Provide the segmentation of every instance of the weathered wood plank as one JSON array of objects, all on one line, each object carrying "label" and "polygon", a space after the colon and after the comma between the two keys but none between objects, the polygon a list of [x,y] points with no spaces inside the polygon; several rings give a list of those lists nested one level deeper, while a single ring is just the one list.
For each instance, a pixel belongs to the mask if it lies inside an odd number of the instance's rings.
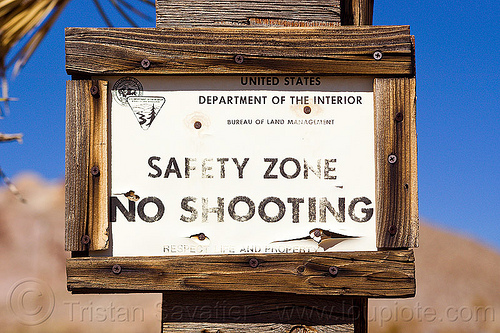
[{"label": "weathered wood plank", "polygon": [[336,297],[320,295],[294,295],[279,293],[245,292],[191,292],[172,292],[163,294],[162,319],[163,332],[221,332],[232,333],[255,332],[295,332],[353,332],[353,324],[359,311],[356,298]]},{"label": "weathered wood plank", "polygon": [[[66,69],[69,74],[90,74],[94,75],[115,74],[285,74],[375,75],[384,76],[413,75],[413,49],[408,26],[392,26],[388,27],[289,28],[210,28],[140,29],[110,29],[70,28],[66,29]],[[382,60],[375,60],[373,56],[375,51],[383,52]],[[150,66],[146,69],[141,65],[142,59],[149,59]],[[235,55],[243,55],[243,63],[235,63]]]},{"label": "weathered wood plank", "polygon": [[374,0],[360,0],[361,3],[360,8],[360,16],[359,21],[357,21],[358,25],[372,25],[373,23]]},{"label": "weathered wood plank", "polygon": [[252,25],[267,21],[278,21],[295,22],[299,24],[306,24],[310,22],[321,23],[325,25],[340,25],[340,0],[315,0],[306,2],[294,0],[223,0],[209,1],[187,0],[178,1],[166,0],[157,0],[156,23],[157,28],[178,27],[217,26],[245,26]]},{"label": "weathered wood plank", "polygon": [[319,325],[309,326],[298,324],[261,323],[201,323],[187,322],[185,323],[164,323],[162,327],[164,333],[194,333],[215,333],[219,332],[230,333],[350,333],[355,332],[352,324],[326,325]]},{"label": "weathered wood plank", "polygon": [[354,302],[352,309],[353,309],[353,316],[355,320],[354,325],[354,333],[368,333],[368,298],[356,298]]},{"label": "weathered wood plank", "polygon": [[357,26],[368,25],[372,25],[373,17],[373,6],[374,0],[341,0],[341,24],[344,26],[352,25]]},{"label": "weathered wood plank", "polygon": [[108,215],[109,201],[108,171],[109,167],[108,148],[108,109],[107,105],[108,87],[108,82],[96,80],[92,82],[93,96],[93,105],[91,115],[90,151],[89,164],[91,175],[89,178],[88,233],[90,238],[89,250],[93,251],[100,250],[104,250],[108,248],[108,231],[109,219]]},{"label": "weathered wood plank", "polygon": [[[108,140],[107,119],[107,82],[85,80],[67,81],[66,153],[65,202],[66,239],[64,248],[68,251],[101,250],[107,248],[108,202],[108,167],[107,144]],[[92,97],[91,90],[95,84],[100,90],[100,96]],[[100,166],[100,176],[91,176],[93,166]]]},{"label": "weathered wood plank", "polygon": [[377,198],[378,211],[377,247],[382,248],[409,248],[418,246],[418,195],[417,170],[416,104],[415,78],[396,78],[392,79],[374,79],[374,92],[376,115],[375,124],[376,142]]},{"label": "weathered wood plank", "polygon": [[373,17],[373,10],[374,0],[352,0],[353,10],[353,25],[357,26],[368,25],[372,25]]},{"label": "weathered wood plank", "polygon": [[373,0],[340,0],[341,12],[341,23],[343,26],[350,25],[358,26],[367,25],[372,25],[373,19]]},{"label": "weathered wood plank", "polygon": [[[414,258],[412,250],[393,251],[318,253],[280,254],[230,255],[151,257],[124,257],[78,258],[67,259],[68,289],[73,292],[82,293],[93,290],[128,291],[207,290],[258,291],[368,297],[409,297],[415,294]],[[260,262],[256,268],[252,268],[248,263],[253,257]],[[336,267],[338,274],[332,277],[330,267]],[[115,274],[111,269],[116,267]]]},{"label": "weathered wood plank", "polygon": [[65,189],[65,249],[68,251],[81,251],[85,250],[85,246],[81,240],[87,232],[87,220],[89,165],[88,156],[90,141],[90,110],[92,106],[92,98],[90,94],[91,81],[67,81],[66,122]]}]

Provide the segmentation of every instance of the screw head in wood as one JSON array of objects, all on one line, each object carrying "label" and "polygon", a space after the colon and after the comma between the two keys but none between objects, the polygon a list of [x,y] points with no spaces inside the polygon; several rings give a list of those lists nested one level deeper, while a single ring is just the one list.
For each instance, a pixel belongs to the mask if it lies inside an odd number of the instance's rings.
[{"label": "screw head in wood", "polygon": [[121,266],[117,264],[116,264],[112,266],[112,272],[115,274],[120,274],[122,270]]},{"label": "screw head in wood", "polygon": [[329,274],[333,277],[337,276],[339,271],[339,269],[335,266],[330,266],[328,270]]},{"label": "screw head in wood", "polygon": [[194,128],[196,129],[200,129],[202,127],[202,123],[200,121],[196,121],[194,124]]},{"label": "screw head in wood", "polygon": [[90,90],[91,95],[96,98],[100,97],[99,96],[99,87],[97,85],[93,85]]},{"label": "screw head in wood", "polygon": [[90,171],[92,176],[96,177],[100,175],[100,170],[98,166],[93,166]]},{"label": "screw head in wood", "polygon": [[297,267],[297,272],[299,273],[303,273],[305,270],[305,266],[303,265]]},{"label": "screw head in wood", "polygon": [[383,55],[381,51],[375,51],[373,54],[373,58],[378,61],[382,59],[383,57]]},{"label": "screw head in wood", "polygon": [[304,113],[306,114],[310,114],[311,112],[311,107],[309,106],[305,106],[304,109]]},{"label": "screw head in wood", "polygon": [[206,239],[206,235],[204,233],[200,233],[198,236],[198,238],[200,241],[204,241]]},{"label": "screw head in wood", "polygon": [[390,154],[388,157],[388,162],[391,164],[395,164],[397,161],[397,156],[394,154]]},{"label": "screw head in wood", "polygon": [[251,258],[249,261],[249,263],[250,267],[255,268],[259,266],[259,261],[255,258]]},{"label": "screw head in wood", "polygon": [[143,59],[141,62],[141,66],[145,69],[149,69],[151,65],[151,62],[147,59]]},{"label": "screw head in wood", "polygon": [[390,235],[392,236],[396,235],[397,231],[397,227],[395,225],[391,225],[389,228],[389,230],[388,230]]},{"label": "screw head in wood", "polygon": [[81,243],[84,245],[86,245],[90,244],[90,242],[91,240],[89,235],[83,235],[81,239]]},{"label": "screw head in wood", "polygon": [[404,118],[403,113],[399,112],[398,112],[395,117],[395,121],[398,122],[404,121],[403,120]]},{"label": "screw head in wood", "polygon": [[243,55],[239,54],[240,55],[236,55],[234,58],[235,63],[240,64],[242,64],[244,62],[244,58]]},{"label": "screw head in wood", "polygon": [[321,235],[321,231],[319,230],[315,230],[314,233],[315,238],[316,237],[320,237]]}]

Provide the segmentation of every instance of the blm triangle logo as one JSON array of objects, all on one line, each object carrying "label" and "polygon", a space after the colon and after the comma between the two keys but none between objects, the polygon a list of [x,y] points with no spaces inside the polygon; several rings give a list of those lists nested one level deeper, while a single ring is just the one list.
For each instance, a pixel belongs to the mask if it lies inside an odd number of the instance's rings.
[{"label": "blm triangle logo", "polygon": [[140,125],[143,130],[148,130],[154,120],[160,111],[165,102],[165,98],[160,96],[161,97],[147,96],[130,96],[127,98],[127,102],[132,110],[138,121]]}]

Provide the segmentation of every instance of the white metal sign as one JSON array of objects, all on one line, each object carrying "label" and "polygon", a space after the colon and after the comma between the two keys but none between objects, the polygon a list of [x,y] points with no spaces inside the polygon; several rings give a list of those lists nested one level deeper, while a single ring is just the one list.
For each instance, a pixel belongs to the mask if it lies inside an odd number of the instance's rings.
[{"label": "white metal sign", "polygon": [[376,250],[374,135],[374,125],[372,80],[363,78],[272,76],[149,76],[107,78],[112,88],[111,107],[111,196],[110,204],[112,251],[115,256],[257,253],[287,253],[325,251]]}]

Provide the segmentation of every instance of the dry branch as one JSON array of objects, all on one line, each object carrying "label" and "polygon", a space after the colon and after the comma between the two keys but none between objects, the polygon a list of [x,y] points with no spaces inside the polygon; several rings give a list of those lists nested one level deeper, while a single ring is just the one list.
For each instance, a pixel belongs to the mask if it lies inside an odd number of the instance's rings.
[{"label": "dry branch", "polygon": [[23,134],[22,133],[12,134],[6,134],[0,133],[0,142],[6,142],[17,141],[20,143],[22,143]]}]

